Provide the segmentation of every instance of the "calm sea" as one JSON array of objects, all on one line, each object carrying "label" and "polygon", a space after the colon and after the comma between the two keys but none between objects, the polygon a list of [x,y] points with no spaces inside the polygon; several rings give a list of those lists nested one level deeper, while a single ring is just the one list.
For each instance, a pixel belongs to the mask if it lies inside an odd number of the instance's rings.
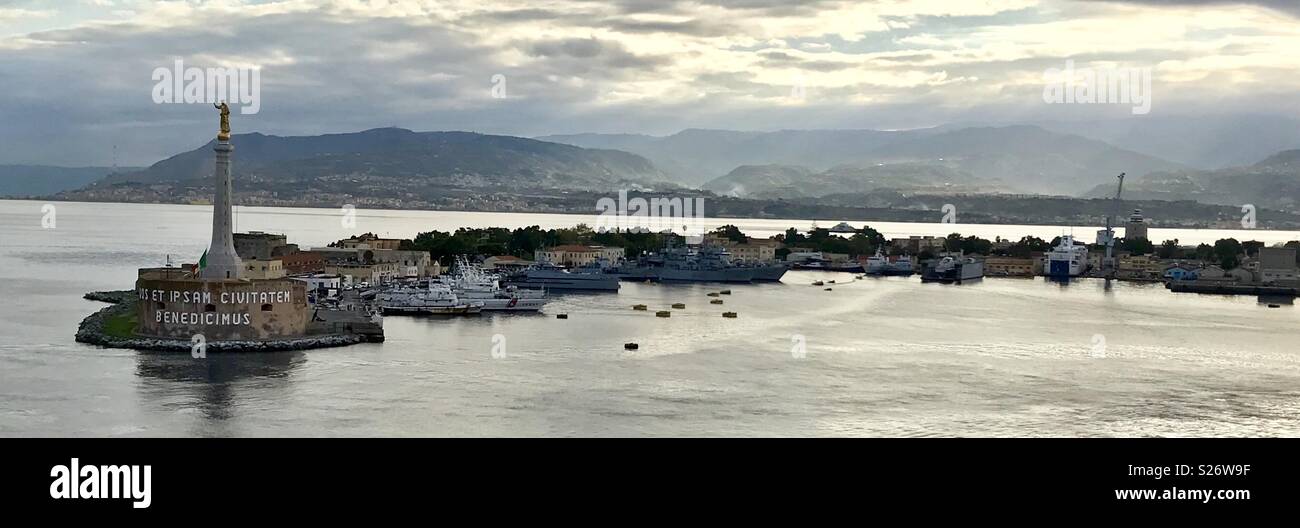
[{"label": "calm sea", "polygon": [[[204,251],[210,231],[210,208],[198,206],[56,203],[53,229],[42,228],[42,202],[0,201],[0,436],[171,436],[1263,436],[1300,434],[1300,314],[1291,304],[1272,309],[1251,298],[1173,294],[1156,285],[1084,280],[1065,285],[1034,279],[992,279],[961,286],[923,285],[915,278],[856,280],[850,275],[791,271],[781,283],[734,287],[722,306],[708,304],[714,285],[625,284],[618,294],[559,295],[540,315],[493,315],[452,319],[386,318],[387,343],[294,353],[192,357],[97,348],[72,342],[78,321],[104,305],[80,299],[86,291],[131,288],[137,267],[160,265],[168,254],[188,262]],[[337,209],[238,208],[237,229],[282,232],[305,248],[366,231],[397,237],[464,226],[565,227],[596,221],[589,216],[358,210],[355,229],[344,229]],[[1072,231],[1088,239],[1097,227],[989,226],[870,222],[888,236],[964,234],[1018,238],[1028,233],[1047,238]],[[1230,236],[1271,242],[1300,239],[1300,232],[1152,230],[1152,238],[1197,243]],[[724,220],[760,237],[811,224],[811,220]],[[687,305],[667,319],[630,309],[634,303],[665,309],[676,301]],[[831,292],[810,283],[835,280]],[[504,357],[493,357],[495,343],[504,343]]]}]

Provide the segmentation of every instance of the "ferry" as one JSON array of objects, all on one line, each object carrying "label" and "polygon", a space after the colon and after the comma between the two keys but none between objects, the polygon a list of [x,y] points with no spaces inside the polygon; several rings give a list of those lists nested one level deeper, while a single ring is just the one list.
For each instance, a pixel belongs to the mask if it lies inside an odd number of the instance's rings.
[{"label": "ferry", "polygon": [[1047,258],[1046,275],[1055,278],[1067,278],[1080,276],[1088,270],[1088,250],[1086,245],[1076,244],[1072,235],[1066,235],[1061,237],[1059,244],[1050,251]]},{"label": "ferry", "polygon": [[936,263],[924,267],[921,278],[923,282],[958,283],[980,279],[984,276],[983,263],[975,258],[958,256],[959,257],[945,256]]}]

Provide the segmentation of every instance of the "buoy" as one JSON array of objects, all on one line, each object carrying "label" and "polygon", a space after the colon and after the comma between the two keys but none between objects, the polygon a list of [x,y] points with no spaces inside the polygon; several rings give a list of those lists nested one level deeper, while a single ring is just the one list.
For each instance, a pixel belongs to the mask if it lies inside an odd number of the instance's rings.
[{"label": "buoy", "polygon": [[828,288],[830,287],[826,288],[825,287],[824,291],[832,291],[832,288]]},{"label": "buoy", "polygon": [[638,304],[633,306],[633,310],[644,311],[648,309],[647,305],[642,304]]},{"label": "buoy", "polygon": [[720,295],[720,293],[716,292],[711,292],[707,294],[707,296],[712,297],[716,297]]},{"label": "buoy", "polygon": [[560,313],[562,314],[557,314],[557,319],[568,319],[568,314]]},{"label": "buoy", "polygon": [[824,285],[824,282],[822,281],[817,281],[813,282],[814,287],[815,286],[820,286]]},{"label": "buoy", "polygon": [[1269,304],[1268,307],[1271,308],[1278,308],[1281,306],[1278,304]]},{"label": "buoy", "polygon": [[671,311],[657,311],[656,314],[657,317],[665,317],[663,318],[671,317]]},{"label": "buoy", "polygon": [[687,306],[683,303],[674,303],[673,305],[672,303],[672,308],[677,309],[683,309]]},{"label": "buoy", "polygon": [[725,312],[721,315],[725,318],[736,318],[737,316],[736,312]]},{"label": "buoy", "polygon": [[723,290],[722,290],[719,292],[723,295],[731,295],[731,290],[727,289]]},{"label": "buoy", "polygon": [[640,346],[636,343],[625,343],[624,348],[627,350],[637,350]]},{"label": "buoy", "polygon": [[837,282],[834,280],[829,280],[831,281],[827,281],[831,284],[835,284]]},{"label": "buoy", "polygon": [[719,299],[715,299],[710,301],[711,304],[719,304],[717,305],[723,304],[723,300]]}]

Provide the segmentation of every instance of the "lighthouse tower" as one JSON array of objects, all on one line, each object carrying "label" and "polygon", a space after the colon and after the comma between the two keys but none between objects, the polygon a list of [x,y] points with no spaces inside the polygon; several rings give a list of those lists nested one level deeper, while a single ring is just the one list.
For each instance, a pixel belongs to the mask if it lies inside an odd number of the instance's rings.
[{"label": "lighthouse tower", "polygon": [[216,155],[214,179],[213,221],[211,243],[206,255],[206,266],[201,269],[200,277],[204,279],[239,279],[242,264],[234,247],[232,213],[232,183],[230,159],[234,147],[230,144],[229,115],[229,107],[224,102],[218,107],[221,111],[221,131],[217,136],[218,141],[214,148]]}]

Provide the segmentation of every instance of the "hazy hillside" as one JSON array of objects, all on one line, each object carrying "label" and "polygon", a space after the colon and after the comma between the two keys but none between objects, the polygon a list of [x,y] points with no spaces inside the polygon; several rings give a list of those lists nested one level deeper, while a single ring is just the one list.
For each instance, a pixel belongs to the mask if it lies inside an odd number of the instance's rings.
[{"label": "hazy hillside", "polygon": [[[62,167],[31,165],[0,165],[0,196],[17,197],[47,195],[84,186],[111,174],[114,170],[109,167]],[[134,167],[118,170],[136,170]]]},{"label": "hazy hillside", "polygon": [[1082,193],[1122,172],[1141,175],[1151,171],[1181,169],[1181,165],[1078,136],[1059,134],[1035,126],[1011,126],[1003,127],[937,128],[905,131],[833,130],[750,132],[687,130],[667,137],[586,135],[552,136],[546,139],[583,146],[616,146],[652,159],[661,169],[684,183],[698,185],[709,183],[722,192],[730,190],[725,184],[743,181],[719,180],[739,167],[771,165],[804,167],[812,174],[843,165],[866,166],[872,165],[925,164],[943,167],[984,180],[999,181],[1009,189],[1021,192],[1072,194]]},{"label": "hazy hillside", "polygon": [[[458,186],[513,185],[522,188],[613,188],[630,185],[652,185],[665,179],[649,160],[621,151],[587,149],[517,137],[488,135],[465,132],[417,132],[387,127],[356,133],[293,137],[270,136],[254,133],[233,136],[232,141],[235,147],[233,168],[235,179],[281,184],[347,176],[360,178],[402,180],[406,183]],[[211,143],[164,160],[142,171],[116,175],[106,180],[104,185],[128,182],[186,182],[211,176],[213,155]]]},{"label": "hazy hillside", "polygon": [[688,185],[698,186],[729,173],[738,167],[749,165],[790,165],[807,167],[815,171],[825,170],[838,165],[863,161],[865,153],[894,141],[937,133],[934,129],[905,131],[849,130],[786,130],[771,132],[747,132],[720,130],[688,129],[666,137],[627,135],[584,134],[563,136],[545,136],[538,139],[594,148],[616,148],[644,156],[675,180]]},{"label": "hazy hillside", "polygon": [[[1252,165],[1211,171],[1199,170],[1165,171],[1131,179],[1125,183],[1124,198],[1152,200],[1192,200],[1208,203],[1239,206],[1250,203],[1259,208],[1268,208],[1290,211],[1300,210],[1300,150],[1290,150],[1275,154]],[[1115,189],[1102,186],[1091,190],[1086,196],[1097,197],[1113,195]]]},{"label": "hazy hillside", "polygon": [[862,193],[882,189],[940,192],[992,192],[996,188],[992,184],[942,165],[918,163],[898,163],[894,164],[842,165],[820,172],[815,172],[803,167],[773,165],[740,167],[725,176],[706,183],[702,188],[724,195],[755,198],[813,197],[845,193]]},{"label": "hazy hillside", "polygon": [[1135,176],[1157,171],[1181,169],[1181,165],[1078,136],[1058,134],[1033,126],[968,128],[890,144],[870,153],[872,159],[882,162],[924,162],[943,165],[984,180],[1000,180],[1012,189],[1032,193],[1076,195],[1111,181],[1122,171]]},{"label": "hazy hillside", "polygon": [[1055,132],[1077,134],[1109,143],[1116,146],[1201,169],[1215,169],[1248,165],[1275,152],[1300,148],[1300,120],[1271,114],[1188,117],[1153,114],[1138,118],[1075,122],[1044,122],[1037,125]]}]

